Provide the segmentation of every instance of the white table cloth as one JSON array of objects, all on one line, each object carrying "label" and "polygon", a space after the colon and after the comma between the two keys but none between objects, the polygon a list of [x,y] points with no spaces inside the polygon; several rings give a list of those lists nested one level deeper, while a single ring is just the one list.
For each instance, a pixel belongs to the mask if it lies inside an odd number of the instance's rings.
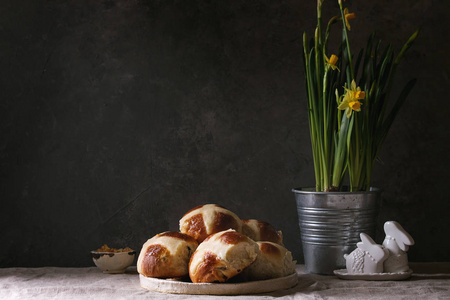
[{"label": "white table cloth", "polygon": [[167,294],[149,291],[140,287],[139,278],[135,267],[131,267],[123,274],[103,274],[97,267],[79,268],[60,268],[54,267],[32,268],[0,268],[0,299],[223,299],[227,298],[244,299],[376,299],[450,299],[450,263],[411,263],[410,267],[414,272],[410,279],[402,281],[381,281],[343,280],[333,276],[325,276],[310,274],[305,274],[303,265],[297,265],[298,285],[290,289],[265,294],[232,296],[210,296]]}]

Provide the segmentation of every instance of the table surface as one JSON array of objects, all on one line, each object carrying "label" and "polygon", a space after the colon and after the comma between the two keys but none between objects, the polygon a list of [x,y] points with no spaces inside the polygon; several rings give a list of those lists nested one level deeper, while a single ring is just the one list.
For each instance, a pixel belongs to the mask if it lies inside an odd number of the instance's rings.
[{"label": "table surface", "polygon": [[[189,295],[167,294],[149,291],[141,287],[139,283],[139,277],[135,267],[131,267],[123,274],[103,274],[97,267],[77,268],[42,267],[44,268],[0,268],[0,299],[218,299],[231,298],[231,296]],[[324,276],[304,273],[304,265],[297,265],[298,285],[290,289],[263,294],[232,296],[236,299],[271,299],[275,298],[288,299],[450,299],[450,262],[446,263],[410,263],[410,268],[414,271],[410,279],[399,281],[379,281],[343,280],[333,276]]]}]

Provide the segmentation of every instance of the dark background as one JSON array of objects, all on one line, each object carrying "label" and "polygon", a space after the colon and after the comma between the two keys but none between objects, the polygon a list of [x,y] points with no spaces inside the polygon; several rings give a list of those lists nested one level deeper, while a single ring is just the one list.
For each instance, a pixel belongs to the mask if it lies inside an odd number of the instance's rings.
[{"label": "dark background", "polygon": [[[315,1],[201,1],[114,0],[104,1],[0,0],[1,97],[0,102],[0,240],[0,267],[23,266],[92,266],[89,252],[106,243],[112,247],[131,247],[138,250],[147,239],[162,231],[178,229],[178,221],[187,210],[199,204],[216,203],[225,206],[243,218],[254,218],[270,222],[284,233],[285,243],[299,262],[303,261],[293,187],[314,185],[305,96],[301,41],[303,30],[312,35],[316,24]],[[386,220],[397,220],[416,240],[409,252],[410,261],[450,261],[449,136],[450,101],[448,95],[450,58],[450,2],[439,0],[374,1],[348,1],[344,4],[358,15],[352,22],[351,40],[354,52],[363,46],[368,35],[374,30],[397,50],[418,27],[422,27],[421,34],[399,69],[394,96],[410,78],[416,77],[418,82],[386,141],[373,177],[373,184],[384,190],[378,230]],[[337,1],[325,0],[326,19],[338,13]],[[381,233],[375,239],[380,243],[383,237]]]}]

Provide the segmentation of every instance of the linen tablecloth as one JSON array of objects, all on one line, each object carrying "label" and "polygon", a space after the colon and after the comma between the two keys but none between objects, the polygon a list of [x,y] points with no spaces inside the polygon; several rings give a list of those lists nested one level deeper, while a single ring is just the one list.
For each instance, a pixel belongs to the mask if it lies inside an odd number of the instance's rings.
[{"label": "linen tablecloth", "polygon": [[325,276],[310,274],[305,274],[303,265],[297,265],[296,269],[299,281],[297,286],[287,290],[255,295],[225,296],[215,296],[167,294],[149,291],[140,287],[138,274],[135,267],[131,267],[123,274],[103,274],[97,267],[79,268],[62,268],[54,267],[32,268],[0,268],[0,299],[222,299],[226,298],[243,299],[271,299],[275,298],[288,299],[450,299],[450,263],[411,263],[410,267],[414,272],[410,279],[401,281],[379,281],[343,280],[333,276]]}]

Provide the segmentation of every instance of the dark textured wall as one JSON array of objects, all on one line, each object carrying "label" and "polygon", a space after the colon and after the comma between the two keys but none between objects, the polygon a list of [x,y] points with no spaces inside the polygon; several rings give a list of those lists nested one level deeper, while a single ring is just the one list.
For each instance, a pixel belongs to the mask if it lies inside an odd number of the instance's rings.
[{"label": "dark textured wall", "polygon": [[[313,170],[307,121],[303,68],[301,57],[301,34],[306,30],[311,36],[315,23],[315,1],[159,1],[155,0],[139,1],[111,0],[103,1],[24,1],[2,0],[0,6],[1,79],[0,120],[0,239],[0,267],[19,266],[92,266],[88,252],[106,243],[111,246],[139,248],[147,239],[159,232],[178,229],[178,221],[187,210],[199,204],[218,203],[236,212],[240,217],[266,220],[284,232],[286,245],[301,263],[302,256],[295,204],[291,188],[313,185]],[[380,38],[392,42],[396,50],[418,26],[422,26],[421,35],[399,70],[398,82],[403,84],[412,77],[419,78],[414,92],[396,121],[376,167],[373,184],[384,189],[379,229],[385,220],[398,220],[417,241],[408,254],[412,261],[450,261],[449,176],[449,101],[446,94],[449,83],[449,1],[406,0],[394,1],[346,1],[357,17],[352,23],[352,47],[362,47],[369,33],[376,29]],[[338,4],[327,0],[325,13],[330,16]]]}]

